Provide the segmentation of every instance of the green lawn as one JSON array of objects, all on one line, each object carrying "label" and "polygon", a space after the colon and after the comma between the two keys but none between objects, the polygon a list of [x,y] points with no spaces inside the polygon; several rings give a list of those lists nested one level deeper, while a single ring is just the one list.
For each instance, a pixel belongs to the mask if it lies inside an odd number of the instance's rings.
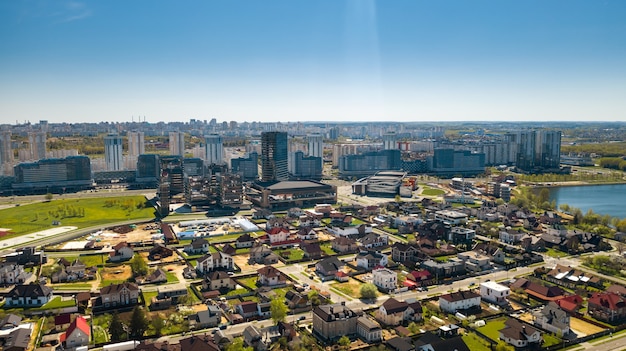
[{"label": "green lawn", "polygon": [[564,252],[550,248],[546,248],[546,254],[551,257],[558,258],[567,256],[568,254]]},{"label": "green lawn", "polygon": [[238,289],[232,290],[225,294],[225,296],[234,296],[242,294],[245,294],[249,292],[249,290],[244,288],[240,288]]},{"label": "green lawn", "polygon": [[506,318],[498,318],[489,321],[486,325],[476,329],[480,332],[491,339],[497,342],[499,341],[499,331],[505,327]]},{"label": "green lawn", "polygon": [[149,307],[152,297],[156,297],[158,294],[158,292],[157,291],[145,292],[147,291],[142,291],[143,296],[143,300],[145,304],[146,307]]},{"label": "green lawn", "polygon": [[548,347],[554,345],[560,344],[563,341],[557,337],[552,335],[553,334],[544,333],[543,336],[543,340],[542,347]]},{"label": "green lawn", "polygon": [[421,195],[428,196],[437,196],[445,194],[445,192],[444,190],[426,187],[425,188],[421,193]]},{"label": "green lawn", "polygon": [[237,279],[238,283],[241,285],[250,289],[256,289],[257,286],[256,285],[258,277],[257,275],[246,278],[243,278]]},{"label": "green lawn", "polygon": [[154,208],[149,207],[144,196],[129,196],[125,197],[70,199],[63,199],[18,206],[0,210],[0,227],[12,229],[12,233],[4,238],[40,231],[54,227],[52,221],[59,221],[64,226],[75,226],[82,228],[100,225],[121,221],[139,219],[154,219]]},{"label": "green lawn", "polygon": [[[286,262],[290,262],[297,261],[303,259],[304,255],[304,251],[300,249],[296,248],[291,248],[293,249],[276,250],[276,254],[285,259]],[[284,256],[282,255],[286,252],[290,252],[288,256]]]},{"label": "green lawn", "polygon": [[88,267],[94,266],[98,266],[103,267],[106,262],[108,255],[102,254],[99,254],[95,255],[82,255],[78,258]]},{"label": "green lawn", "polygon": [[179,281],[179,280],[175,274],[171,272],[166,271],[167,283],[178,283]]},{"label": "green lawn", "polygon": [[78,283],[53,284],[53,288],[55,290],[90,290],[92,286],[92,284],[88,283],[76,282]]},{"label": "green lawn", "polygon": [[103,343],[109,341],[109,337],[108,330],[111,318],[111,314],[105,314],[98,316],[94,316],[92,323],[93,331],[94,331],[93,335],[93,339],[94,343]]},{"label": "green lawn", "polygon": [[470,350],[475,351],[491,351],[490,344],[485,340],[474,333],[471,332],[464,335],[462,337],[463,340]]},{"label": "green lawn", "polygon": [[58,296],[44,305],[40,308],[39,309],[43,310],[54,309],[77,306],[75,300],[69,300],[63,301],[61,297],[59,296]]},{"label": "green lawn", "polygon": [[321,250],[327,255],[335,255],[336,253],[332,248],[332,244],[327,242],[320,245]]},{"label": "green lawn", "polygon": [[236,255],[244,254],[248,254],[250,252],[250,248],[239,248],[241,249],[236,249]]}]

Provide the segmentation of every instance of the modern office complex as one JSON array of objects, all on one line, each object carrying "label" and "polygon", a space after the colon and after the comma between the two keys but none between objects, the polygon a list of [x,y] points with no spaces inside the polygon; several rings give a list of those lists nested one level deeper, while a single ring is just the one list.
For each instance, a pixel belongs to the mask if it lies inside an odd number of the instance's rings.
[{"label": "modern office complex", "polygon": [[110,134],[104,137],[106,170],[109,171],[118,171],[123,169],[123,145],[122,138],[115,134]]},{"label": "modern office complex", "polygon": [[485,172],[485,155],[482,153],[473,153],[467,150],[463,151],[451,149],[438,148],[434,150],[434,155],[428,159],[429,163],[429,172],[441,176],[450,176],[450,177],[458,175],[465,176],[474,176]]},{"label": "modern office complex", "polygon": [[218,134],[211,134],[209,135],[205,135],[205,161],[209,164],[224,164],[224,153],[222,136]]},{"label": "modern office complex", "polygon": [[258,154],[255,152],[251,152],[247,158],[235,158],[231,159],[231,168],[232,172],[242,174],[244,181],[252,181],[258,179]]},{"label": "modern office complex", "polygon": [[402,184],[403,179],[408,175],[404,172],[392,171],[382,171],[384,172],[379,172],[370,177],[360,179],[356,182],[352,184],[352,192],[355,194],[365,195],[390,196],[392,197],[399,194],[399,190]]},{"label": "modern office complex", "polygon": [[85,156],[73,156],[62,159],[46,159],[31,163],[22,163],[14,167],[14,171],[16,180],[13,186],[14,189],[26,191],[33,191],[60,192],[80,190],[90,188],[93,183],[89,158]]},{"label": "modern office complex", "polygon": [[137,157],[140,155],[145,154],[145,147],[144,132],[137,132],[133,131],[127,133],[128,141],[128,156],[133,157]]},{"label": "modern office complex", "polygon": [[401,160],[401,155],[399,149],[393,150],[384,150],[372,152],[368,152],[358,155],[344,155],[339,160],[339,174],[343,177],[360,177],[372,175],[380,171],[401,170],[402,165]]},{"label": "modern office complex", "polygon": [[169,145],[170,155],[184,156],[185,150],[185,143],[184,139],[185,133],[183,132],[169,132]]},{"label": "modern office complex", "polygon": [[138,156],[137,164],[136,177],[136,182],[148,185],[148,184],[152,184],[156,185],[160,177],[160,169],[159,156],[155,154],[143,154]]},{"label": "modern office complex", "polygon": [[261,182],[272,182],[288,180],[289,176],[288,171],[288,141],[286,132],[264,132],[262,135],[262,171]]},{"label": "modern office complex", "polygon": [[28,135],[29,139],[30,155],[30,160],[35,161],[47,158],[46,157],[46,144],[47,136],[46,132],[39,131],[35,132],[30,132]]}]

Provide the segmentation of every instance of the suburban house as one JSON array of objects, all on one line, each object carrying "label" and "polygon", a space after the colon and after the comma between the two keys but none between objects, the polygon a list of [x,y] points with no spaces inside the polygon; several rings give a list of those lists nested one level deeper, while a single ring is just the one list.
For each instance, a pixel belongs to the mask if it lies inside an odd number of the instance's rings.
[{"label": "suburban house", "polygon": [[137,304],[138,302],[140,290],[138,286],[133,283],[125,282],[120,284],[114,284],[101,288],[100,295],[101,306],[106,307],[113,307],[133,305]]},{"label": "suburban house", "polygon": [[272,341],[266,338],[264,333],[253,325],[250,325],[245,328],[242,333],[244,344],[246,346],[253,349],[255,351],[264,351],[268,349]]},{"label": "suburban house", "polygon": [[303,244],[300,246],[304,253],[304,257],[311,259],[318,259],[322,257],[323,253],[323,252],[319,244],[320,243],[306,243],[308,244]]},{"label": "suburban house", "polygon": [[160,260],[166,257],[169,257],[173,255],[173,250],[159,243],[156,243],[153,248],[149,251],[148,259],[152,261],[155,261]]},{"label": "suburban house", "polygon": [[32,274],[24,271],[24,266],[16,263],[6,262],[0,264],[0,285],[22,284],[29,279]]},{"label": "suburban house", "polygon": [[205,255],[201,258],[197,260],[196,271],[200,274],[205,274],[214,270],[221,269],[231,271],[233,270],[233,261],[232,256],[222,252],[216,252],[214,253],[210,253]]},{"label": "suburban house", "polygon": [[209,252],[209,243],[206,239],[200,238],[194,238],[190,244],[185,246],[183,250],[186,253],[190,255],[203,254]]},{"label": "suburban house", "polygon": [[3,351],[23,351],[30,350],[29,346],[31,338],[32,328],[15,328],[5,336],[5,340],[3,346]]},{"label": "suburban house", "polygon": [[386,292],[393,291],[397,289],[398,285],[397,273],[389,269],[382,267],[375,267],[372,272],[373,278],[372,283],[381,290]]},{"label": "suburban house", "polygon": [[435,212],[434,216],[436,221],[448,223],[452,225],[458,225],[466,223],[468,216],[467,214],[461,212],[449,210],[440,210]]},{"label": "suburban house", "polygon": [[301,227],[319,227],[321,224],[320,218],[317,217],[309,214],[305,214],[300,216],[299,217],[299,223]]},{"label": "suburban house", "polygon": [[466,252],[457,253],[457,257],[465,263],[465,267],[466,271],[471,272],[479,272],[490,269],[492,268],[491,263],[491,258],[488,256],[475,251],[466,251]]},{"label": "suburban house", "polygon": [[542,336],[539,330],[514,318],[508,318],[505,323],[505,327],[499,331],[499,338],[509,344],[517,348],[522,348],[536,345],[538,348],[542,341]]},{"label": "suburban house", "polygon": [[510,294],[510,288],[492,281],[485,282],[480,282],[480,294],[483,300],[499,305],[504,305],[508,304],[507,298]]},{"label": "suburban house", "polygon": [[424,269],[420,270],[415,270],[406,275],[406,279],[405,282],[409,281],[410,282],[414,282],[416,286],[425,286],[430,285],[434,283],[434,277],[430,271]]},{"label": "suburban house", "polygon": [[63,344],[65,349],[70,349],[79,347],[84,346],[88,346],[90,342],[91,329],[86,319],[79,315],[69,326],[66,332],[61,335],[60,340]]},{"label": "suburban house", "polygon": [[622,320],[626,317],[626,298],[618,294],[609,292],[610,293],[595,293],[587,300],[588,304],[588,313],[597,319],[607,322],[614,322]]},{"label": "suburban house", "polygon": [[567,335],[570,331],[570,317],[568,313],[559,307],[559,305],[555,302],[551,301],[539,311],[533,314],[535,325],[540,327],[543,329],[561,336]]},{"label": "suburban house", "polygon": [[340,253],[345,253],[354,252],[358,250],[358,245],[356,240],[351,238],[345,237],[337,237],[339,238],[335,238],[332,242],[332,249],[337,252]]},{"label": "suburban house", "polygon": [[310,227],[301,227],[296,233],[297,238],[301,240],[317,240],[318,236],[317,232]]},{"label": "suburban house", "polygon": [[455,313],[460,310],[468,310],[473,309],[480,308],[481,296],[471,291],[459,291],[439,296],[439,306],[441,311],[449,313]]},{"label": "suburban house", "polygon": [[17,284],[5,296],[6,306],[35,307],[42,306],[51,300],[53,296],[53,289],[42,284],[27,284],[29,285]]},{"label": "suburban house", "polygon": [[560,308],[567,312],[571,314],[577,313],[580,308],[582,307],[583,299],[580,295],[569,295],[561,298],[555,301]]},{"label": "suburban house", "polygon": [[290,226],[290,224],[286,217],[271,217],[266,223],[266,231],[269,233],[270,229],[277,228],[283,228],[288,229]]},{"label": "suburban house", "polygon": [[597,288],[601,288],[604,282],[598,277],[577,269],[574,269],[570,267],[556,264],[557,266],[546,274],[546,280],[564,286],[571,288],[575,288],[578,285],[589,285]]},{"label": "suburban house", "polygon": [[144,279],[143,284],[152,284],[163,283],[167,282],[167,275],[165,271],[161,268],[158,268],[150,274]]},{"label": "suburban house", "polygon": [[109,257],[110,262],[120,262],[128,260],[132,258],[134,254],[134,250],[130,247],[128,243],[124,242],[121,242],[116,245],[112,247],[114,251],[110,252]]},{"label": "suburban house", "polygon": [[418,260],[419,250],[415,245],[406,244],[399,242],[397,242],[392,245],[392,258],[394,262],[404,263],[405,262],[415,262]]},{"label": "suburban house", "polygon": [[235,246],[237,249],[244,248],[253,247],[255,243],[256,240],[254,238],[253,239],[249,233],[244,233],[237,238],[235,242]]},{"label": "suburban house", "polygon": [[336,224],[330,224],[325,228],[332,234],[339,237],[354,236],[359,236],[371,233],[373,232],[373,227],[369,224],[362,224],[358,226],[347,225],[343,224],[342,225]]},{"label": "suburban house", "polygon": [[370,270],[377,266],[385,267],[388,263],[388,259],[387,255],[374,251],[360,251],[356,256],[356,264],[357,266],[367,270]]},{"label": "suburban house", "polygon": [[448,237],[448,241],[457,244],[471,244],[473,240],[476,235],[476,231],[472,229],[460,227],[452,227]]},{"label": "suburban house", "polygon": [[324,341],[329,341],[336,340],[344,336],[354,336],[357,332],[356,324],[359,316],[352,310],[345,306],[345,303],[338,303],[336,304],[316,306],[313,311],[313,333]]},{"label": "suburban house", "polygon": [[219,307],[215,305],[207,305],[207,310],[197,312],[197,313],[189,316],[189,320],[195,329],[202,329],[219,326],[221,319],[221,311]]},{"label": "suburban house", "polygon": [[477,243],[471,250],[490,257],[493,262],[500,263],[504,263],[506,255],[502,249],[497,245],[492,242],[485,243]]},{"label": "suburban house", "polygon": [[[166,345],[162,344],[157,350],[149,350],[152,351],[191,351],[196,351],[200,350],[205,351],[219,351],[220,347],[208,337],[205,335],[196,335],[187,338],[181,339],[179,343],[181,347],[178,349],[173,347],[175,345],[167,344]],[[168,350],[164,349],[166,347],[172,347],[172,349]]]},{"label": "suburban house", "polygon": [[533,296],[538,299],[544,301],[555,301],[565,296],[565,292],[560,287],[556,286],[552,286],[548,287],[541,284],[532,282],[524,278],[519,278],[510,286],[512,290],[513,289],[522,288],[528,294]]},{"label": "suburban house", "polygon": [[428,260],[421,263],[422,267],[426,269],[432,273],[435,277],[435,281],[448,277],[456,276],[460,275],[465,274],[465,262],[459,259],[450,258],[445,262],[441,262],[432,260]]},{"label": "suburban house", "polygon": [[418,321],[422,319],[422,307],[419,301],[413,299],[405,301],[399,301],[394,298],[388,298],[379,308],[376,312],[376,318],[384,324],[393,326],[402,324],[406,321]]},{"label": "suburban house", "polygon": [[288,241],[290,237],[290,233],[288,229],[281,227],[275,227],[268,230],[267,233],[269,240],[270,245],[275,246],[275,245],[279,245]]},{"label": "suburban house", "polygon": [[236,282],[229,276],[227,272],[223,271],[214,271],[206,275],[202,283],[202,291],[211,290],[215,290],[226,289],[231,290],[236,287]]},{"label": "suburban house", "polygon": [[272,266],[265,266],[257,271],[258,277],[257,284],[264,286],[282,286],[286,284],[286,277],[276,268]]},{"label": "suburban house", "polygon": [[521,230],[515,230],[509,229],[507,230],[501,230],[499,233],[499,240],[504,243],[509,244],[515,244],[520,243],[523,236],[527,233]]},{"label": "suburban house", "polygon": [[263,264],[268,265],[277,263],[279,261],[279,257],[266,245],[258,245],[250,248],[250,254],[249,263]]},{"label": "suburban house", "polygon": [[288,306],[291,310],[307,309],[309,306],[309,300],[307,295],[296,292],[290,289],[285,295],[285,299]]},{"label": "suburban house", "polygon": [[254,317],[259,315],[258,307],[258,303],[254,301],[245,301],[241,303],[236,305],[235,306],[235,311],[242,316],[242,317],[246,319]]},{"label": "suburban house", "polygon": [[380,247],[387,246],[388,244],[388,236],[386,235],[381,235],[374,233],[370,233],[360,239],[361,246],[367,249],[372,249]]},{"label": "suburban house", "polygon": [[333,276],[345,266],[345,264],[335,256],[333,256],[321,260],[315,265],[316,271],[320,276],[325,277],[329,277]]},{"label": "suburban house", "polygon": [[373,343],[378,342],[382,340],[382,329],[380,325],[375,321],[371,319],[366,316],[361,316],[357,318],[356,329],[357,327],[357,333],[365,342],[369,343]]}]

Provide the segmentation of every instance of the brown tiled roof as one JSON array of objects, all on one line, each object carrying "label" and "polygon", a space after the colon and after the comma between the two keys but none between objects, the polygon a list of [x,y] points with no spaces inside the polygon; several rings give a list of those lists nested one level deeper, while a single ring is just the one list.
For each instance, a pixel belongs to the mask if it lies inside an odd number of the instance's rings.
[{"label": "brown tiled roof", "polygon": [[449,294],[443,295],[439,297],[449,302],[452,302],[466,300],[468,299],[480,297],[480,295],[475,293],[471,291],[457,291],[459,292],[454,292]]},{"label": "brown tiled roof", "polygon": [[123,288],[127,288],[127,289],[132,291],[139,290],[137,284],[126,282],[119,284],[112,284],[108,286],[101,288],[100,293],[102,294],[106,294],[119,293]]},{"label": "brown tiled roof", "polygon": [[407,303],[403,301],[399,301],[393,298],[388,298],[382,305],[385,309],[388,314],[392,314],[405,311],[408,307],[408,303]]}]

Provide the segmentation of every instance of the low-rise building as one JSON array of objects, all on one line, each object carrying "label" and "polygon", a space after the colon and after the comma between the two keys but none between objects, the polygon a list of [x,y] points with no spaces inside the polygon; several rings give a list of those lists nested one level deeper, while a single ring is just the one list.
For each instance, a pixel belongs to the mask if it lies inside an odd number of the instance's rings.
[{"label": "low-rise building", "polygon": [[287,280],[285,276],[276,268],[272,266],[266,266],[256,271],[259,277],[257,281],[259,285],[268,286],[281,286],[285,285]]},{"label": "low-rise building", "polygon": [[386,292],[393,291],[397,289],[397,273],[389,269],[382,267],[378,267],[373,270],[372,273],[373,276],[372,283],[376,286],[381,290]]},{"label": "low-rise building", "polygon": [[508,318],[505,323],[505,327],[499,331],[499,338],[509,344],[514,346],[516,348],[522,348],[529,347],[533,345],[539,346],[542,341],[542,336],[539,330],[516,319],[512,318]]},{"label": "low-rise building", "polygon": [[203,254],[209,252],[209,243],[206,239],[200,238],[194,238],[190,244],[185,246],[183,250],[185,252],[190,255]]},{"label": "low-rise building", "polygon": [[221,269],[222,270],[233,271],[233,260],[231,256],[223,252],[216,252],[214,253],[210,253],[197,260],[196,267],[196,271],[200,274],[205,274],[212,271]]},{"label": "low-rise building", "polygon": [[354,336],[357,332],[357,320],[359,316],[352,310],[345,306],[345,303],[325,305],[316,306],[313,311],[313,332],[324,341],[331,341],[336,340],[344,336]]},{"label": "low-rise building", "polygon": [[439,306],[441,311],[454,314],[458,311],[463,310],[469,310],[477,308],[480,308],[481,296],[471,291],[459,291],[439,296]]},{"label": "low-rise building", "polygon": [[63,344],[65,349],[71,349],[83,346],[88,346],[90,343],[91,329],[86,319],[81,316],[79,316],[71,323],[66,332],[61,335],[61,341]]},{"label": "low-rise building", "polygon": [[365,316],[361,316],[357,318],[357,333],[365,342],[369,343],[373,343],[378,342],[382,340],[382,329],[380,325],[375,321]]},{"label": "low-rise building", "polygon": [[510,288],[492,281],[480,283],[480,294],[483,300],[500,305],[505,305],[509,303],[507,299],[510,294]]},{"label": "low-rise building", "polygon": [[418,321],[422,319],[422,306],[417,300],[413,299],[405,301],[399,301],[394,298],[388,298],[379,308],[376,312],[376,317],[378,320],[386,325],[394,326],[403,324],[406,321]]},{"label": "low-rise building", "polygon": [[42,284],[20,284],[13,287],[5,296],[6,306],[25,307],[38,307],[44,305],[52,299],[53,295],[53,289]]},{"label": "low-rise building", "polygon": [[362,251],[357,254],[356,259],[356,264],[357,266],[367,270],[370,270],[377,266],[381,266],[384,267],[388,264],[388,260],[387,255],[374,251]]},{"label": "low-rise building", "polygon": [[116,245],[112,247],[114,251],[110,252],[109,260],[112,262],[120,262],[128,260],[132,258],[134,254],[134,250],[130,247],[128,243],[124,242],[121,242]]},{"label": "low-rise building", "polygon": [[609,292],[607,293],[595,293],[587,300],[588,304],[588,313],[594,318],[607,322],[614,322],[626,319],[626,298],[615,293]]},{"label": "low-rise building", "polygon": [[539,311],[533,314],[534,320],[534,324],[542,328],[543,329],[561,336],[561,337],[570,333],[570,318],[569,314],[559,307],[559,305],[555,302],[551,301]]},{"label": "low-rise building", "polygon": [[100,295],[101,306],[106,308],[111,307],[116,307],[134,305],[138,303],[140,289],[136,284],[127,282],[119,284],[114,284],[101,288]]}]

